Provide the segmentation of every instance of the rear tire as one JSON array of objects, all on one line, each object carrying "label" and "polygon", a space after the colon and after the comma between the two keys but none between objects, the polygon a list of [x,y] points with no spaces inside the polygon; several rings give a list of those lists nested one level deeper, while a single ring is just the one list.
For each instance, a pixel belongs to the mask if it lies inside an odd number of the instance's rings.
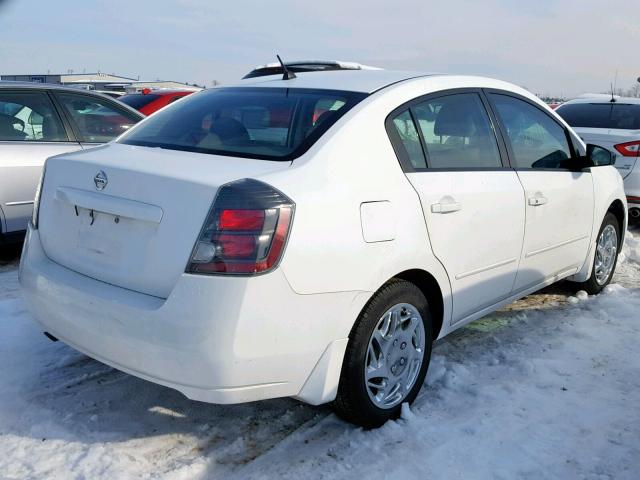
[{"label": "rear tire", "polygon": [[351,332],[343,363],[337,396],[333,404],[334,409],[338,415],[347,421],[366,428],[377,428],[388,420],[398,418],[401,412],[402,403],[412,403],[421,388],[429,366],[432,344],[432,323],[427,301],[421,290],[411,283],[400,279],[393,279],[380,289],[369,301],[359,316]]},{"label": "rear tire", "polygon": [[591,276],[584,282],[576,283],[576,286],[591,295],[599,294],[610,282],[614,274],[617,263],[617,259],[620,248],[620,227],[617,218],[609,211],[605,216],[602,224],[598,233],[594,247],[596,250],[592,266]]}]

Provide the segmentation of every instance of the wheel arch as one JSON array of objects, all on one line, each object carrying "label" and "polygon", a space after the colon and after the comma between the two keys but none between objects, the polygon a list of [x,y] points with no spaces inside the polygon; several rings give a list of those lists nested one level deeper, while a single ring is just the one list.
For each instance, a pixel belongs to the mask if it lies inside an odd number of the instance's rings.
[{"label": "wheel arch", "polygon": [[417,286],[425,296],[429,306],[433,324],[433,340],[438,338],[442,329],[444,317],[444,302],[442,290],[435,277],[425,270],[417,269],[411,269],[399,273],[392,277],[407,281]]},{"label": "wheel arch", "polygon": [[620,199],[615,199],[608,208],[607,213],[611,212],[615,216],[618,221],[619,226],[618,251],[619,253],[621,250],[624,237],[626,213],[623,203]]}]

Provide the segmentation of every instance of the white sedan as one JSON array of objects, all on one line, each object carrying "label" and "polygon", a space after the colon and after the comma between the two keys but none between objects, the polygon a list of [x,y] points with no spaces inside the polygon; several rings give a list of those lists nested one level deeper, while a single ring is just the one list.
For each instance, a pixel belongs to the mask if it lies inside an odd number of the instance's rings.
[{"label": "white sedan", "polygon": [[21,262],[21,280],[30,311],[48,335],[120,370],[176,389],[193,399],[221,404],[290,396],[312,404],[332,402],[340,416],[366,427],[375,427],[399,414],[402,403],[415,400],[428,370],[432,341],[508,303],[564,278],[595,295],[610,282],[627,223],[624,187],[607,150],[585,145],[565,122],[530,93],[509,83],[485,78],[371,70],[316,72],[245,80],[238,85],[199,92],[145,120],[108,146],[49,158]]}]

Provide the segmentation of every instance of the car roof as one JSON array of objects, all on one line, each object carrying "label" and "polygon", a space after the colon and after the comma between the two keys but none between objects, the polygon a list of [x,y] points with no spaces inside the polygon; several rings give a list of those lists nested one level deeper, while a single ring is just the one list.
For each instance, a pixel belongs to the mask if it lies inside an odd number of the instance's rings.
[{"label": "car roof", "polygon": [[[362,64],[354,62],[318,60],[301,60],[297,61],[284,62],[285,67],[290,71],[295,73],[308,72],[315,72],[329,70],[333,71],[338,70],[381,70],[381,68]],[[242,78],[244,79],[251,78],[274,75],[283,75],[283,70],[282,66],[278,61],[266,64],[257,66]]]},{"label": "car roof", "polygon": [[640,98],[614,96],[615,102],[611,102],[611,95],[603,94],[596,95],[586,95],[563,103],[562,105],[581,104],[640,104]]},{"label": "car roof", "polygon": [[[286,67],[294,66],[299,66],[320,67],[325,66],[332,67],[336,67],[349,70],[381,70],[381,68],[362,64],[355,62],[348,62],[337,60],[299,60],[295,61],[284,62]],[[272,62],[265,64],[256,66],[253,70],[268,68],[281,67],[280,62]]]},{"label": "car roof", "polygon": [[504,81],[482,76],[419,72],[411,71],[375,70],[337,70],[300,73],[296,73],[296,77],[285,81],[282,76],[259,77],[242,80],[231,87],[253,87],[292,88],[345,91],[350,91],[370,94],[391,86],[399,86],[404,85],[410,81],[426,81],[434,91],[444,90],[452,88],[491,88],[512,91],[539,101],[535,96],[521,87]]},{"label": "car roof", "polygon": [[94,91],[68,86],[58,84],[54,84],[33,82],[15,81],[10,81],[4,80],[0,82],[0,88],[9,88],[32,89],[36,89],[40,90],[45,89],[51,89],[68,91],[75,92],[84,92],[95,93]]},{"label": "car roof", "polygon": [[184,94],[186,95],[198,92],[193,90],[173,89],[158,89],[156,90],[150,90],[147,94],[140,91],[129,93],[124,93],[127,95],[157,95],[162,96],[167,95]]},{"label": "car roof", "polygon": [[232,86],[247,87],[299,88],[351,91],[366,93],[372,93],[389,85],[414,78],[430,76],[434,74],[411,71],[373,70],[333,70],[329,71],[305,72],[296,73],[296,78],[285,80],[279,75],[266,76],[244,79]]}]

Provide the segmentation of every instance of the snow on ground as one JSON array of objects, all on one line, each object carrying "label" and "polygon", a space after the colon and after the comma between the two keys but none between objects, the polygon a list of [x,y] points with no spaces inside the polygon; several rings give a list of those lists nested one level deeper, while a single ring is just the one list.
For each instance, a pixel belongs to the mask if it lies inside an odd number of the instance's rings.
[{"label": "snow on ground", "polygon": [[18,290],[16,256],[0,261],[0,479],[139,479],[233,478],[242,479],[297,478],[510,479],[636,479],[640,477],[640,354],[640,231],[628,237],[614,282],[601,296],[589,297],[562,282],[465,327],[437,343],[425,387],[411,409],[406,408],[401,419],[374,431],[364,431],[338,420],[327,407],[311,407],[286,399],[231,406],[217,406],[187,400],[177,392],[119,372],[86,357],[59,343],[50,343],[30,320]]}]

